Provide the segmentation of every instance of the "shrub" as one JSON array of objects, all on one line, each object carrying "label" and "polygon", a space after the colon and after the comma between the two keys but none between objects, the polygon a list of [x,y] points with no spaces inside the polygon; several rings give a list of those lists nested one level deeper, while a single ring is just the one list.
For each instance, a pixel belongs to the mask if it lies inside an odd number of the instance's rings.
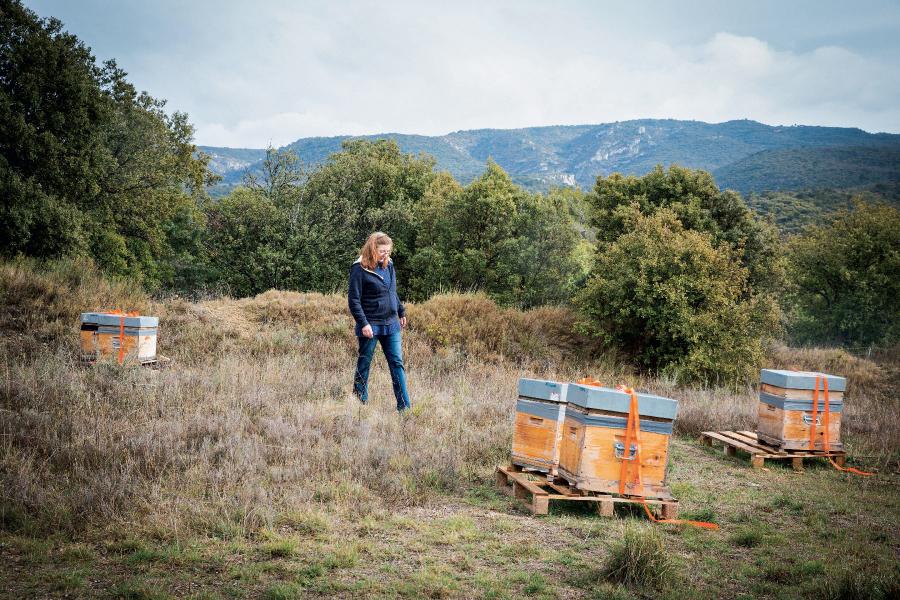
[{"label": "shrub", "polygon": [[859,202],[852,211],[841,210],[825,224],[808,226],[789,246],[791,280],[794,285],[791,296],[793,302],[792,333],[799,342],[825,342],[851,345],[890,344],[900,340],[900,313],[895,305],[900,293],[900,212],[900,208]]},{"label": "shrub", "polygon": [[591,340],[575,331],[576,315],[569,309],[561,307],[544,307],[523,311],[501,308],[484,294],[439,294],[420,304],[408,307],[412,330],[423,335],[434,348],[445,347],[454,348],[470,356],[495,362],[504,358],[560,361],[570,355],[587,355],[596,344]]},{"label": "shrub", "polygon": [[674,166],[666,170],[658,166],[654,170],[642,177],[615,175],[599,179],[587,199],[593,208],[592,224],[597,228],[597,237],[601,245],[613,242],[630,229],[636,214],[648,216],[664,210],[670,213],[685,230],[701,232],[710,236],[715,247],[726,246],[734,253],[734,258],[748,273],[748,287],[743,290],[747,295],[759,295],[777,293],[784,283],[784,264],[777,232],[774,227],[759,220],[747,206],[740,195],[730,190],[720,191],[710,173]]},{"label": "shrub", "polygon": [[601,245],[592,277],[576,300],[583,314],[582,329],[622,349],[643,368],[658,371],[681,380],[727,383],[746,381],[755,378],[764,354],[764,340],[777,332],[778,311],[771,299],[747,296],[748,270],[741,266],[737,256],[725,246],[715,246],[709,234],[685,229],[671,211],[661,210],[651,216],[633,215],[631,230],[609,244]]},{"label": "shrub", "polygon": [[55,349],[61,345],[73,348],[77,338],[71,334],[77,330],[80,312],[105,310],[144,311],[149,305],[148,297],[135,282],[105,278],[91,258],[79,258],[44,263],[34,260],[21,259],[0,264],[0,330],[3,340],[19,352],[32,351],[37,343]]}]

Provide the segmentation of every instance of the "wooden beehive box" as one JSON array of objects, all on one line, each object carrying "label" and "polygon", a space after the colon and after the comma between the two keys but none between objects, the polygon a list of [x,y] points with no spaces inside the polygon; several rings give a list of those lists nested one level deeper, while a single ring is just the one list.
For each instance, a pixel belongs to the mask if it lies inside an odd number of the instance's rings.
[{"label": "wooden beehive box", "polygon": [[[559,474],[580,489],[608,493],[618,493],[623,460],[632,455],[635,448],[625,455],[625,432],[630,404],[630,394],[613,389],[570,384],[560,454]],[[640,420],[642,490],[628,478],[624,493],[634,495],[642,493],[648,497],[671,498],[671,494],[666,485],[666,476],[668,449],[678,405],[677,400],[646,394],[638,394],[638,409]]]},{"label": "wooden beehive box", "polygon": [[[843,450],[840,435],[841,418],[846,380],[842,377],[814,372],[762,369],[758,408],[758,419],[757,436],[759,440],[782,450],[824,450],[824,418],[825,402],[822,380],[827,376],[829,392],[829,446],[828,450]],[[810,436],[813,425],[813,399],[817,375],[820,379],[815,424],[814,446],[810,448]]]},{"label": "wooden beehive box", "polygon": [[513,464],[550,473],[555,475],[557,471],[562,425],[565,415],[567,384],[557,382],[522,378],[519,381],[512,449],[512,460]]},{"label": "wooden beehive box", "polygon": [[117,361],[120,355],[120,344],[124,349],[121,355],[124,360],[132,360],[136,359],[140,362],[156,361],[158,318],[150,316],[126,316],[109,313],[82,313],[80,337],[82,354],[85,359],[111,358]]}]

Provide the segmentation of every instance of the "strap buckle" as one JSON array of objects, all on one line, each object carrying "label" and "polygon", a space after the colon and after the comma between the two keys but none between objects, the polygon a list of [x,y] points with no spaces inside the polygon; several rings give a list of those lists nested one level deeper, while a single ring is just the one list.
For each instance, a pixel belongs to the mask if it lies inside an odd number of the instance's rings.
[{"label": "strap buckle", "polygon": [[809,414],[804,414],[802,417],[804,423],[808,425],[812,424],[814,421],[816,425],[821,425],[821,416],[817,415],[815,419]]},{"label": "strap buckle", "polygon": [[634,460],[636,457],[637,448],[635,443],[630,445],[630,455],[626,457],[625,454],[625,447],[624,443],[620,442],[614,442],[614,454],[617,459],[624,460]]}]

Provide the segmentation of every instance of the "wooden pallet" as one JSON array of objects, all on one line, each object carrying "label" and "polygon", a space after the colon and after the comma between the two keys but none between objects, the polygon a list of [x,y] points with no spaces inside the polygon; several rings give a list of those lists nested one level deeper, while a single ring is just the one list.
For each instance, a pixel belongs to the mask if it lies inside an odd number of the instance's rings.
[{"label": "wooden pallet", "polygon": [[[172,359],[158,354],[157,357],[153,359],[143,359],[139,361],[140,366],[158,370],[170,366]],[[84,366],[92,365],[104,359],[98,356],[84,355],[79,357],[79,362]],[[126,359],[126,364],[133,364],[133,359]]]},{"label": "wooden pallet", "polygon": [[[615,504],[627,504],[640,505],[642,501],[636,497],[627,497],[583,491],[573,487],[567,481],[557,478],[523,472],[520,467],[514,465],[498,466],[496,472],[496,481],[504,492],[521,500],[534,515],[548,515],[550,501],[569,502],[585,502],[594,503],[600,516],[615,516]],[[663,519],[676,519],[678,512],[678,501],[674,499],[653,499],[647,498],[646,504],[660,506]]]},{"label": "wooden pallet", "polygon": [[844,466],[846,459],[846,454],[843,450],[821,451],[795,450],[783,450],[770,445],[758,439],[755,432],[747,431],[725,431],[717,432],[707,431],[701,433],[701,443],[708,446],[712,446],[714,440],[723,443],[725,455],[734,456],[738,450],[750,454],[750,461],[753,468],[758,469],[763,468],[765,460],[790,460],[795,471],[803,471],[803,459],[832,457],[836,464]]}]

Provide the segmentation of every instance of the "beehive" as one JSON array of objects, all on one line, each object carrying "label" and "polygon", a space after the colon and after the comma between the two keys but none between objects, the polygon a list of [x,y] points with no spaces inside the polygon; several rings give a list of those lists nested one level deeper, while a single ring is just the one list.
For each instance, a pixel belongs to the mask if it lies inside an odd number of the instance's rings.
[{"label": "beehive", "polygon": [[136,359],[141,362],[149,362],[156,359],[158,318],[150,316],[127,316],[110,313],[82,313],[80,337],[82,353],[85,359],[111,358],[118,360],[120,356],[120,345],[124,346],[121,355],[123,361]]},{"label": "beehive", "polygon": [[[619,493],[623,460],[631,460],[637,444],[633,441],[630,449],[626,454],[625,444],[626,428],[631,399],[630,394],[613,389],[570,384],[567,396],[568,400],[561,444],[559,474],[580,489],[608,493]],[[677,412],[678,401],[648,394],[637,394],[640,424],[640,450],[643,491],[630,479],[625,487],[625,494],[642,494],[649,497],[670,498],[671,494],[665,484],[669,442]]]},{"label": "beehive", "polygon": [[562,432],[562,424],[565,415],[567,384],[557,382],[523,378],[519,380],[512,449],[512,463],[520,466],[533,468],[556,475],[559,458],[560,439]]},{"label": "beehive", "polygon": [[[840,435],[841,418],[846,380],[842,377],[822,373],[763,369],[761,373],[761,380],[759,396],[757,437],[763,442],[784,450],[824,450],[825,415],[824,378],[827,377],[829,393],[828,404],[829,409],[828,422],[829,450],[843,450]],[[818,402],[813,416],[813,399],[818,376],[819,381]],[[812,432],[814,438],[813,447],[809,446]]]}]

